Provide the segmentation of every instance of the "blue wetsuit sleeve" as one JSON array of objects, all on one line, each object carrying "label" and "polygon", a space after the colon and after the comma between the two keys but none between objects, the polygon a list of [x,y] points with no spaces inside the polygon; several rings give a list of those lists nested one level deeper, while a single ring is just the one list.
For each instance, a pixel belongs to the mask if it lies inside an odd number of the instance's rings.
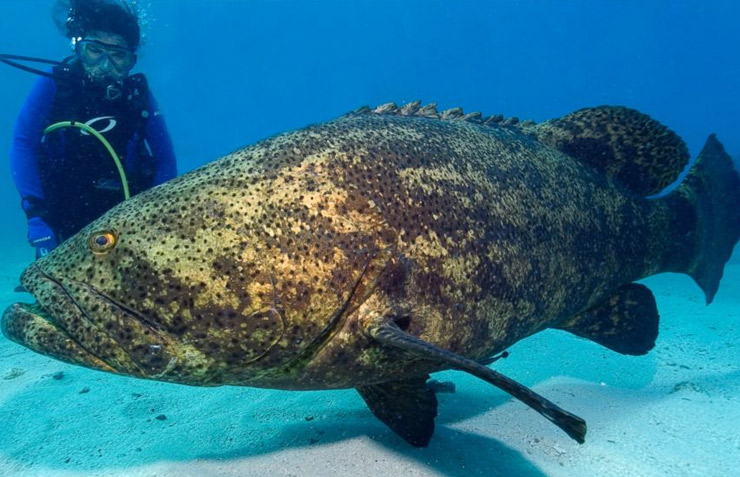
[{"label": "blue wetsuit sleeve", "polygon": [[154,161],[155,170],[154,181],[154,185],[158,185],[176,176],[177,172],[176,160],[173,145],[163,116],[158,107],[156,100],[150,92],[149,95],[150,115],[147,122],[146,131],[146,139],[149,145]]},{"label": "blue wetsuit sleeve", "polygon": [[39,168],[39,161],[42,135],[56,92],[56,87],[53,80],[49,78],[40,78],[34,85],[21,110],[16,121],[11,145],[10,156],[11,173],[17,189],[23,201],[24,211],[28,214],[31,210],[31,204],[27,199],[44,200]]}]

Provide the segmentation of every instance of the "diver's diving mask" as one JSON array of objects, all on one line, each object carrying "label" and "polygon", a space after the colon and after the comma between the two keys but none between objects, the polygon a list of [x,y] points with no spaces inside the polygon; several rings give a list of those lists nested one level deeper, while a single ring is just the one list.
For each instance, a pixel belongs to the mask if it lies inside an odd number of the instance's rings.
[{"label": "diver's diving mask", "polygon": [[85,39],[75,42],[75,51],[77,56],[84,65],[88,67],[95,66],[103,62],[105,58],[119,71],[127,71],[131,69],[136,62],[137,58],[135,53],[129,49],[121,46],[108,44],[97,40]]}]

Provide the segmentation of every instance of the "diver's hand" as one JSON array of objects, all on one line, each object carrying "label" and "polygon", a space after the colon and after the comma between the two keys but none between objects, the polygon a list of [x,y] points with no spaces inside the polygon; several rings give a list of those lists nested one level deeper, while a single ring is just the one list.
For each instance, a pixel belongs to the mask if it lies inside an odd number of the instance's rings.
[{"label": "diver's hand", "polygon": [[48,225],[39,217],[34,217],[28,220],[28,239],[30,243],[36,250],[36,259],[46,255],[59,245],[58,244],[54,233]]}]

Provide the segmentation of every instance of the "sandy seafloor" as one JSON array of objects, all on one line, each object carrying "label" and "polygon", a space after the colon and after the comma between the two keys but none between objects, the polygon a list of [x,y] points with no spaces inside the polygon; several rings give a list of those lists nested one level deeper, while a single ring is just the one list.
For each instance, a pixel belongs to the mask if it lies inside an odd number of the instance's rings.
[{"label": "sandy seafloor", "polygon": [[[196,388],[118,377],[57,362],[0,338],[0,476],[339,476],[439,475],[532,476],[739,476],[740,455],[740,264],[729,265],[715,302],[707,308],[697,286],[683,275],[662,275],[645,280],[656,295],[661,316],[661,334],[655,349],[645,357],[624,357],[562,332],[547,331],[513,346],[510,357],[494,367],[586,419],[590,427],[585,445],[579,445],[542,417],[490,385],[459,372],[439,373],[437,379],[455,381],[456,394],[441,394],[436,433],[428,449],[411,448],[371,415],[355,391],[287,392],[247,388]],[[11,291],[24,264],[20,259],[0,264],[0,304],[3,309],[11,302],[31,297]]]}]

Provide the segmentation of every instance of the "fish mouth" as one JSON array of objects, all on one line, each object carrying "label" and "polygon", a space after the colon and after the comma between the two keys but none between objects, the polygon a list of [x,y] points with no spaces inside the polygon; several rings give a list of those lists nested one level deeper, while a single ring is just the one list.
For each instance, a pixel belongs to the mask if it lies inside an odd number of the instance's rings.
[{"label": "fish mouth", "polygon": [[104,371],[149,379],[170,380],[170,374],[179,361],[175,347],[141,315],[110,298],[89,284],[68,278],[54,276],[35,262],[22,273],[21,282],[24,288],[36,298],[36,303],[15,303],[6,310],[2,319],[2,331],[10,339],[37,352],[66,362]]},{"label": "fish mouth", "polygon": [[92,352],[71,334],[55,316],[46,301],[50,299],[54,301],[54,309],[63,308],[73,313],[84,314],[60,283],[42,272],[40,268],[34,263],[27,268],[22,277],[23,286],[39,301],[32,303],[14,303],[4,311],[0,325],[3,334],[9,339],[38,353],[66,362],[111,372],[116,372],[112,366]]}]

